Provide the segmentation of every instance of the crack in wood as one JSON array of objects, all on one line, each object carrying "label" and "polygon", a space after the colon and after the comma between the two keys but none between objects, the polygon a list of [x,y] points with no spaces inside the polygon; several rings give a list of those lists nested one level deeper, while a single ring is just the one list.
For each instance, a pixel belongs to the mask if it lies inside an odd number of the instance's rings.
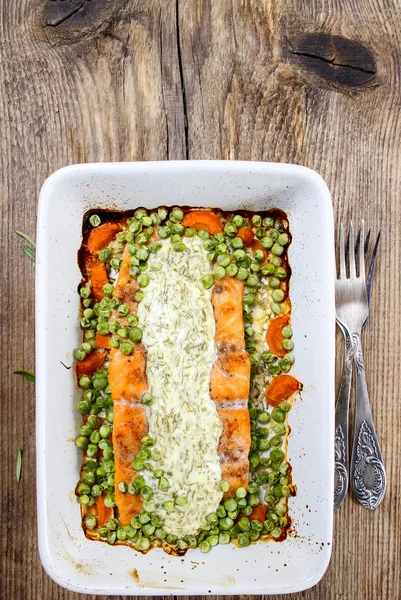
[{"label": "crack in wood", "polygon": [[188,131],[188,120],[187,105],[187,101],[184,82],[183,65],[181,50],[180,28],[179,19],[179,0],[176,0],[176,24],[177,46],[178,64],[179,68],[180,82],[182,92],[184,119],[185,148],[185,157],[187,161],[189,158]]},{"label": "crack in wood", "polygon": [[364,68],[349,64],[344,63],[336,62],[335,57],[332,59],[327,59],[321,56],[312,53],[296,51],[297,50],[290,50],[291,53],[295,55],[308,57],[323,61],[335,67],[345,67],[366,73],[372,74],[376,74],[376,69],[368,68]]},{"label": "crack in wood", "polygon": [[72,4],[70,11],[57,17],[60,5],[61,7],[60,11],[71,3],[56,4],[54,1],[49,4],[47,2],[49,11],[52,11],[52,8],[55,12],[55,16],[53,18],[50,14],[44,22],[45,26],[56,27],[65,22],[82,9],[83,9],[88,0],[79,1],[78,6],[77,3],[73,0]]}]

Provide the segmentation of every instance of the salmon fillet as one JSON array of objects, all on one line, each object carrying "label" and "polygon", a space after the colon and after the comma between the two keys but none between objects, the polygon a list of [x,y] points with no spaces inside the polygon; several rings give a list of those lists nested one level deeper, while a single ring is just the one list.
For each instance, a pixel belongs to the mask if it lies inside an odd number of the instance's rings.
[{"label": "salmon fillet", "polygon": [[250,360],[247,352],[231,352],[219,354],[212,367],[210,386],[210,395],[211,399],[216,401],[233,400],[243,400],[248,399],[249,395],[250,379]]},{"label": "salmon fillet", "polygon": [[216,325],[216,331],[215,340],[219,350],[232,351],[241,351],[245,350],[244,327],[242,304],[244,288],[244,282],[232,277],[226,276],[217,282],[214,287],[212,296]]},{"label": "salmon fillet", "polygon": [[219,442],[218,451],[221,462],[228,462],[234,464],[248,460],[248,456],[250,448],[251,439],[250,432],[250,420],[248,408],[234,409],[216,409],[223,426],[222,434]]},{"label": "salmon fillet", "polygon": [[123,493],[118,488],[118,483],[123,482],[128,483],[133,480],[136,474],[132,467],[132,462],[139,452],[141,448],[141,440],[143,436],[147,434],[148,428],[144,406],[135,406],[124,403],[117,402],[114,406],[113,440],[115,467],[115,493],[116,503],[120,516],[121,525],[127,525],[133,516],[138,515],[142,508],[142,498],[138,495],[132,495],[127,492]]},{"label": "salmon fillet", "polygon": [[134,345],[132,354],[127,356],[123,354],[117,349],[111,351],[111,360],[108,367],[109,377],[109,382],[111,390],[111,395],[114,402],[122,400],[135,403],[140,401],[142,394],[147,391],[146,368],[146,350],[142,344],[138,343]]},{"label": "salmon fillet", "polygon": [[222,477],[223,480],[228,482],[230,486],[229,490],[224,494],[224,497],[234,496],[236,491],[239,487],[243,487],[247,489],[248,485],[249,461],[246,459],[234,463],[225,461],[221,463]]},{"label": "salmon fillet", "polygon": [[131,266],[130,260],[131,254],[129,251],[129,245],[127,244],[124,251],[113,295],[121,300],[125,304],[128,306],[131,313],[136,313],[137,309],[137,303],[134,298],[134,296],[139,289],[139,287],[136,280],[131,278],[130,272]]}]

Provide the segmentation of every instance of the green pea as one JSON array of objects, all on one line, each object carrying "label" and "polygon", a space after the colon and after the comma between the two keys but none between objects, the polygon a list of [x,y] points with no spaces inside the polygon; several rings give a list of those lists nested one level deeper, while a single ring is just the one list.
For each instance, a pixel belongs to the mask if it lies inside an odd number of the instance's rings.
[{"label": "green pea", "polygon": [[165,477],[164,476],[160,478],[158,484],[158,488],[163,491],[167,491],[169,489],[170,485],[169,480]]},{"label": "green pea", "polygon": [[260,504],[259,495],[257,494],[250,494],[248,497],[248,504],[250,507],[254,507]]},{"label": "green pea", "polygon": [[195,236],[197,232],[196,233],[196,229],[192,228],[186,228],[184,234],[185,237],[191,238]]},{"label": "green pea", "polygon": [[212,535],[207,537],[206,541],[210,544],[211,547],[213,547],[217,545],[219,541],[219,536],[218,534],[216,535]]},{"label": "green pea", "polygon": [[144,551],[148,550],[150,547],[151,542],[150,541],[148,538],[142,536],[137,539],[136,544],[139,550]]},{"label": "green pea", "polygon": [[170,214],[170,220],[174,223],[178,223],[182,221],[184,217],[184,214],[182,210],[177,208],[176,208],[172,210]]},{"label": "green pea", "polygon": [[105,248],[101,250],[98,253],[99,260],[102,262],[106,262],[110,259],[111,255],[111,251],[109,248]]},{"label": "green pea", "polygon": [[271,229],[270,231],[269,229],[268,235],[275,241],[276,241],[279,235],[278,231],[275,229]]},{"label": "green pea", "polygon": [[150,406],[152,405],[154,400],[153,395],[148,392],[146,392],[142,394],[141,398],[141,402],[145,405]]},{"label": "green pea", "polygon": [[109,423],[112,423],[114,419],[114,413],[113,409],[109,409],[106,413],[106,418]]},{"label": "green pea", "polygon": [[96,227],[100,225],[101,223],[101,221],[100,217],[96,214],[92,214],[89,219],[90,224],[94,227]]},{"label": "green pea", "polygon": [[75,441],[76,446],[81,449],[83,450],[87,450],[89,443],[89,442],[87,438],[88,437],[80,436]]},{"label": "green pea", "polygon": [[162,508],[168,513],[173,511],[175,507],[173,501],[171,501],[167,500],[169,501],[164,501],[162,504]]},{"label": "green pea", "polygon": [[265,257],[263,251],[258,249],[254,253],[254,259],[259,262],[261,262],[263,261]]},{"label": "green pea", "polygon": [[106,296],[110,296],[113,294],[114,288],[112,284],[108,283],[103,286],[103,291]]},{"label": "green pea", "polygon": [[241,547],[245,547],[249,546],[250,543],[249,538],[245,533],[239,533],[238,536],[237,541],[238,539],[238,543]]},{"label": "green pea", "polygon": [[249,274],[247,270],[245,268],[241,267],[242,268],[239,268],[237,273],[236,276],[239,280],[243,281],[247,279]]},{"label": "green pea", "polygon": [[95,430],[96,431],[93,431],[90,437],[90,441],[94,444],[98,444],[100,441],[100,435],[99,431]]},{"label": "green pea", "polygon": [[138,279],[137,279],[139,287],[143,288],[148,286],[150,282],[150,278],[148,274],[144,273],[141,273],[138,277]]},{"label": "green pea", "polygon": [[250,523],[248,519],[249,518],[243,517],[238,521],[238,525],[241,530],[242,531],[247,532],[245,531],[249,531],[250,527]]},{"label": "green pea", "polygon": [[288,339],[283,339],[282,343],[282,347],[286,350],[289,351],[293,350],[294,346],[294,344],[292,340]]},{"label": "green pea", "polygon": [[262,411],[262,412],[258,414],[257,419],[260,423],[265,424],[269,422],[270,420],[270,414],[266,411]]},{"label": "green pea", "polygon": [[259,272],[261,269],[262,268],[260,264],[256,262],[252,262],[250,266],[250,269],[254,272]]},{"label": "green pea", "polygon": [[230,257],[226,254],[219,254],[217,257],[217,264],[223,267],[227,267],[230,263]]},{"label": "green pea", "polygon": [[178,235],[181,236],[183,235],[185,230],[184,226],[178,223],[174,223],[171,228],[171,230],[174,235]]},{"label": "green pea", "polygon": [[92,432],[92,428],[87,424],[85,425],[83,425],[80,429],[80,435],[85,437],[89,437],[90,436]]},{"label": "green pea", "polygon": [[109,425],[104,424],[100,427],[99,432],[100,436],[103,438],[107,438],[109,437],[111,433],[111,429]]},{"label": "green pea", "polygon": [[87,453],[88,457],[93,457],[97,456],[98,452],[99,449],[97,444],[91,443],[90,443],[87,448]]},{"label": "green pea", "polygon": [[112,348],[118,348],[120,344],[120,338],[116,336],[111,336],[110,340],[110,344]]},{"label": "green pea", "polygon": [[273,244],[273,241],[271,237],[270,236],[266,236],[262,238],[260,242],[263,248],[268,249],[272,248]]},{"label": "green pea", "polygon": [[212,275],[206,275],[204,276],[203,276],[201,281],[202,281],[203,286],[205,289],[209,289],[213,284],[213,280],[214,282]]},{"label": "green pea", "polygon": [[243,248],[243,241],[241,238],[235,237],[232,239],[231,239],[230,243],[232,247],[235,250]]},{"label": "green pea", "polygon": [[225,532],[221,532],[219,533],[218,542],[221,544],[226,544],[230,543],[230,537],[229,533]]},{"label": "green pea", "polygon": [[272,293],[272,299],[276,302],[281,302],[284,300],[285,294],[283,290],[279,289],[275,289]]},{"label": "green pea", "polygon": [[77,406],[78,411],[82,414],[89,414],[91,409],[90,405],[87,401],[83,400],[84,401],[79,402]]},{"label": "green pea", "polygon": [[288,244],[289,240],[289,236],[285,233],[281,233],[278,237],[276,242],[282,246],[286,246]]},{"label": "green pea", "polygon": [[253,215],[252,218],[252,224],[257,227],[260,227],[262,223],[262,220],[260,216],[258,215]]},{"label": "green pea", "polygon": [[226,275],[231,276],[235,276],[238,272],[238,268],[236,264],[232,262],[231,261],[225,269]]},{"label": "green pea", "polygon": [[222,480],[219,485],[220,490],[224,492],[227,492],[229,490],[230,486],[228,482],[223,480]]},{"label": "green pea", "polygon": [[183,496],[176,496],[174,500],[175,504],[178,506],[184,506],[187,502],[187,498]]},{"label": "green pea", "polygon": [[171,231],[169,227],[159,227],[158,232],[159,237],[163,239],[166,239],[171,236]]},{"label": "green pea", "polygon": [[243,224],[243,223],[244,220],[242,216],[237,214],[236,216],[235,214],[232,220],[233,224],[237,227],[241,227]]},{"label": "green pea", "polygon": [[220,266],[218,266],[213,270],[212,275],[212,277],[215,279],[221,279],[226,275],[224,267]]},{"label": "green pea", "polygon": [[286,428],[284,424],[280,423],[276,423],[276,424],[273,429],[276,434],[281,436],[285,434],[286,432]]},{"label": "green pea", "polygon": [[180,242],[175,242],[173,245],[173,250],[176,252],[181,252],[185,251],[186,247],[184,243]]},{"label": "green pea", "polygon": [[279,304],[275,302],[271,302],[270,305],[271,310],[276,314],[280,314],[281,312],[281,308]]},{"label": "green pea", "polygon": [[284,249],[280,244],[276,243],[274,243],[271,249],[272,254],[276,256],[280,256],[283,254],[284,250]]},{"label": "green pea", "polygon": [[79,291],[81,298],[86,299],[91,295],[91,291],[90,287],[84,286],[86,287],[81,287]]},{"label": "green pea", "polygon": [[256,237],[260,239],[264,237],[266,233],[264,229],[259,227],[259,228],[256,229],[255,232]]},{"label": "green pea", "polygon": [[273,448],[270,453],[270,458],[273,463],[281,463],[284,458],[284,453],[281,449],[277,448]]},{"label": "green pea", "polygon": [[149,447],[154,445],[155,444],[155,440],[149,436],[147,435],[143,437],[142,436],[141,441],[143,446],[145,446]]},{"label": "green pea", "polygon": [[138,327],[134,327],[130,330],[129,335],[129,339],[133,342],[139,342],[142,338],[142,329]]},{"label": "green pea", "polygon": [[255,468],[259,465],[260,461],[260,459],[259,455],[255,453],[251,453],[249,456],[249,460],[251,468]]},{"label": "green pea", "polygon": [[133,349],[133,345],[129,342],[121,342],[119,348],[120,348],[120,352],[125,355],[129,355],[132,353]]},{"label": "green pea", "polygon": [[274,273],[275,277],[281,280],[284,280],[287,276],[287,272],[285,268],[281,267],[276,267]]},{"label": "green pea", "polygon": [[[260,284],[259,281],[258,277],[255,275],[249,274],[246,280],[246,286],[254,288],[259,287]],[[238,278],[238,273],[237,276]]]},{"label": "green pea", "polygon": [[210,551],[211,547],[208,541],[204,540],[205,541],[200,542],[198,546],[199,550],[203,553],[207,553]]},{"label": "green pea", "polygon": [[237,503],[235,499],[233,498],[227,498],[224,502],[224,508],[228,511],[235,511],[237,507]]},{"label": "green pea", "polygon": [[224,233],[229,237],[234,237],[237,232],[237,227],[233,224],[231,224],[229,223],[224,226]]},{"label": "green pea", "polygon": [[81,361],[85,359],[86,357],[86,353],[85,351],[80,349],[76,349],[75,351],[74,349],[74,357],[77,361]]},{"label": "green pea", "polygon": [[202,239],[203,240],[207,240],[211,237],[210,236],[209,232],[204,229],[199,229],[197,233],[198,237]]},{"label": "green pea", "polygon": [[272,418],[275,422],[282,423],[285,421],[285,412],[284,412],[279,408],[274,408],[272,411]]},{"label": "green pea", "polygon": [[283,498],[284,497],[290,497],[291,495],[291,491],[288,485],[283,485],[281,490]]}]

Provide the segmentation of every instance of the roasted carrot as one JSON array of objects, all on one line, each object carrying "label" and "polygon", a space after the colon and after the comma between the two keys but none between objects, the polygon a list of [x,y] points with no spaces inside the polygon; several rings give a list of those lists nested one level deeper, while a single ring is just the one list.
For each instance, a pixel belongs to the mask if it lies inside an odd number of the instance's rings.
[{"label": "roasted carrot", "polygon": [[289,321],[289,316],[286,315],[282,315],[271,320],[266,334],[266,340],[271,352],[277,356],[283,358],[287,351],[283,348],[282,343],[284,338],[282,334],[282,329],[288,325]]},{"label": "roasted carrot", "polygon": [[110,338],[109,336],[96,333],[95,339],[95,343],[98,348],[109,349],[111,348],[110,342]]},{"label": "roasted carrot", "polygon": [[295,393],[302,389],[302,384],[292,376],[283,374],[274,377],[266,389],[266,400],[268,404],[275,407]]},{"label": "roasted carrot", "polygon": [[184,227],[190,227],[199,230],[203,229],[207,231],[212,235],[218,233],[222,233],[222,224],[218,216],[214,212],[207,210],[194,210],[189,212],[184,216],[183,223]]},{"label": "roasted carrot", "polygon": [[255,236],[253,231],[249,228],[245,227],[240,227],[237,232],[236,237],[239,237],[247,247],[250,247],[253,241]]},{"label": "roasted carrot", "polygon": [[76,363],[76,373],[78,378],[85,374],[86,375],[92,375],[96,370],[100,368],[105,361],[109,353],[103,349],[99,349],[94,351],[87,355],[85,359]]},{"label": "roasted carrot", "polygon": [[113,517],[113,509],[106,506],[104,502],[104,496],[99,496],[101,497],[96,498],[96,504],[95,502],[97,521],[97,527],[103,527],[107,521]]},{"label": "roasted carrot", "polygon": [[108,283],[108,277],[106,267],[104,263],[98,260],[91,260],[88,265],[89,272],[89,276],[91,283],[92,294],[93,298],[97,301],[102,299],[104,295],[103,289],[104,285]]},{"label": "roasted carrot", "polygon": [[115,237],[118,232],[122,230],[122,228],[120,224],[114,222],[110,222],[99,226],[92,229],[89,235],[87,242],[88,247],[91,252],[96,253],[107,246]]},{"label": "roasted carrot", "polygon": [[267,509],[268,508],[266,504],[261,504],[253,508],[251,515],[248,516],[249,520],[257,520],[263,523],[266,519]]}]

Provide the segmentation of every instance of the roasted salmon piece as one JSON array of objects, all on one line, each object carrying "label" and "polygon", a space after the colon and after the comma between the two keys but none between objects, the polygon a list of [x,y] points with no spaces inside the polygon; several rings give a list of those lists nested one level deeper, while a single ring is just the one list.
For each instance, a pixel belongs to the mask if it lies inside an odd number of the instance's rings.
[{"label": "roasted salmon piece", "polygon": [[248,459],[243,459],[235,462],[228,462],[226,461],[221,463],[222,477],[223,480],[228,482],[230,486],[229,490],[223,495],[226,497],[234,496],[236,491],[240,487],[248,488],[249,475],[249,463]]},{"label": "roasted salmon piece", "polygon": [[232,351],[243,351],[245,348],[243,312],[242,304],[244,289],[244,282],[232,277],[226,276],[215,283],[212,295],[212,301],[214,309],[216,328],[215,340],[219,350]]},{"label": "roasted salmon piece", "polygon": [[137,309],[137,303],[134,298],[135,295],[139,288],[136,280],[131,278],[130,271],[132,265],[130,264],[131,254],[129,251],[129,245],[127,244],[124,251],[113,295],[118,298],[129,307],[131,313],[136,313]]},{"label": "roasted salmon piece", "polygon": [[146,350],[141,343],[134,344],[132,355],[124,355],[118,349],[112,350],[110,354],[112,358],[108,366],[109,376],[109,382],[111,390],[111,395],[114,402],[124,400],[135,403],[139,402],[143,393],[147,390],[146,369]]},{"label": "roasted salmon piece", "polygon": [[250,426],[250,420],[248,408],[234,409],[229,409],[225,408],[216,410],[222,423],[223,428],[219,443],[218,450],[221,463],[227,462],[234,464],[239,461],[242,462],[248,458],[251,443]]},{"label": "roasted salmon piece", "polygon": [[219,354],[212,367],[211,373],[210,390],[210,399],[220,402],[226,400],[241,400],[248,399],[249,395],[250,379],[250,361],[248,352],[231,352]]},{"label": "roasted salmon piece", "polygon": [[147,434],[148,428],[144,406],[135,405],[131,405],[124,402],[117,402],[114,406],[113,443],[115,466],[115,491],[116,503],[120,516],[121,525],[127,525],[133,516],[138,515],[142,508],[142,500],[140,496],[121,492],[118,487],[119,482],[124,482],[127,484],[133,480],[136,474],[132,467],[132,462],[139,452],[141,448],[141,440],[143,436]]}]

